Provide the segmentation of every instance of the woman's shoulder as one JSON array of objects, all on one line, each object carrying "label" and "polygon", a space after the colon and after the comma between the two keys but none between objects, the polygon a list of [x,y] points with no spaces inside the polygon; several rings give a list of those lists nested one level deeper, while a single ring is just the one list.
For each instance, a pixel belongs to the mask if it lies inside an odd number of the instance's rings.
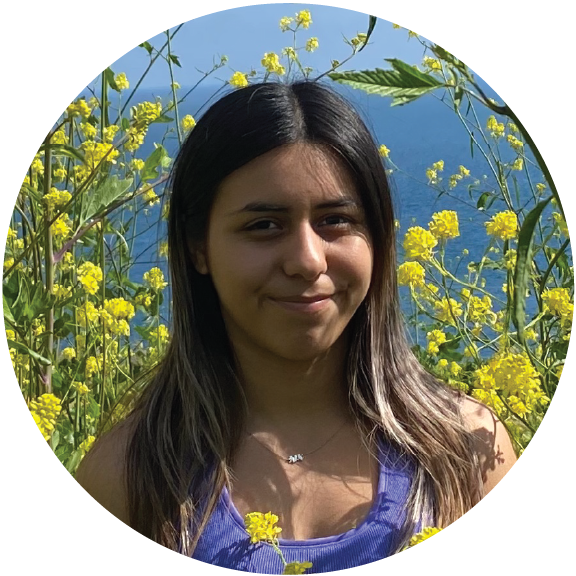
[{"label": "woman's shoulder", "polygon": [[134,432],[135,419],[129,417],[101,436],[81,462],[75,477],[78,483],[98,502],[112,514],[127,524],[129,523],[128,514],[127,496],[125,482],[125,471],[126,455],[129,444]]},{"label": "woman's shoulder", "polygon": [[489,492],[502,478],[510,469],[517,459],[511,440],[506,428],[490,408],[484,404],[466,395],[461,395],[456,399],[465,423],[473,436],[473,448],[477,454],[480,462],[485,494]]}]

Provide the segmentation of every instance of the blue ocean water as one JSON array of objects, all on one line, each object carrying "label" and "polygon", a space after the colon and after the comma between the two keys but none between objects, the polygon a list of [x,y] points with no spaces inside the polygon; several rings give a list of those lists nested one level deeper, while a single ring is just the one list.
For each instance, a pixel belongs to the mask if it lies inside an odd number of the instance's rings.
[{"label": "blue ocean water", "polygon": [[[390,159],[397,168],[389,176],[394,198],[396,218],[400,221],[399,237],[400,241],[409,226],[416,225],[426,228],[434,212],[447,209],[458,211],[461,237],[447,241],[445,260],[448,268],[460,278],[464,277],[468,263],[480,259],[488,243],[488,238],[484,224],[492,214],[507,208],[503,201],[497,199],[487,213],[479,212],[475,207],[479,193],[497,190],[495,178],[486,160],[476,147],[472,151],[470,136],[453,109],[430,94],[405,106],[391,107],[389,98],[373,95],[332,83],[333,87],[347,97],[365,120],[378,144],[384,144],[390,149]],[[149,208],[147,215],[142,212],[138,214],[134,255],[138,257],[130,272],[131,279],[141,282],[143,273],[152,266],[158,266],[167,273],[166,259],[157,256],[158,245],[165,237],[165,227],[156,225],[160,206]],[[444,160],[444,171],[438,174],[447,182],[450,175],[458,172],[460,164],[471,171],[471,177],[460,182],[450,195],[440,195],[427,184],[426,169],[439,160]],[[172,158],[179,148],[175,132],[165,134],[167,124],[155,124],[150,127],[146,143],[137,152],[137,157],[144,159],[152,152],[154,142],[163,144]],[[187,113],[198,119],[218,87],[201,86],[179,108],[180,119]],[[506,299],[501,289],[506,273],[492,269],[486,276],[486,289],[500,299]],[[517,181],[519,198],[522,204],[531,198],[524,171],[513,173]],[[166,96],[166,90],[139,90],[134,101],[153,100],[156,95]],[[476,111],[481,126],[485,127],[490,111],[478,104]],[[529,174],[534,184],[543,180],[537,167],[529,165]],[[401,288],[405,313],[410,311],[407,289]],[[478,179],[479,183],[473,198],[468,194],[467,185]],[[165,321],[169,323],[167,303],[170,299],[168,294],[161,311]],[[516,155],[504,144],[505,161],[512,161]],[[497,95],[485,85],[488,95],[497,99]],[[399,262],[403,261],[402,251],[400,246]],[[470,254],[463,256],[462,250],[467,249]],[[182,88],[179,93],[184,94],[187,88]],[[512,195],[516,194],[511,181]],[[466,107],[462,106],[462,114],[466,113]]]}]

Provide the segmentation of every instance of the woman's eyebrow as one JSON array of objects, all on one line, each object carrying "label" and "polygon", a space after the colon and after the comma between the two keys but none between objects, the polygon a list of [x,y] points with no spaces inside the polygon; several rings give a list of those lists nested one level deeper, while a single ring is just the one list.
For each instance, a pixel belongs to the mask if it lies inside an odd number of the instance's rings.
[{"label": "woman's eyebrow", "polygon": [[[239,210],[231,212],[230,215],[236,215],[241,213],[252,212],[289,212],[290,208],[285,205],[254,201],[249,203]],[[355,208],[359,208],[360,206],[358,202],[352,198],[344,197],[336,200],[321,203],[314,206],[314,209],[322,209],[348,207]]]}]

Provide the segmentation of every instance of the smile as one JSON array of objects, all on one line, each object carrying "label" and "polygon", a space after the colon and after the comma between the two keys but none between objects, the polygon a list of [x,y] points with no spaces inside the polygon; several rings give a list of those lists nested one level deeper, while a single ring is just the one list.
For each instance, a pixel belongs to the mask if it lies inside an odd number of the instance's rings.
[{"label": "smile", "polygon": [[333,295],[317,295],[319,296],[305,297],[292,297],[280,299],[270,298],[273,303],[283,308],[291,311],[309,314],[319,312],[327,308],[329,305]]}]

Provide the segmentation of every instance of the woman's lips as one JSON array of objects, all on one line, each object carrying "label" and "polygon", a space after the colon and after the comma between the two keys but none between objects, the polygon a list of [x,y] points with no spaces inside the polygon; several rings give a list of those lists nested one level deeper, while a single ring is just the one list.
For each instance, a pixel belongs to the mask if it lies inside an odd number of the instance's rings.
[{"label": "woman's lips", "polygon": [[304,297],[291,297],[279,299],[271,298],[274,303],[285,309],[292,311],[306,313],[312,313],[322,311],[329,305],[333,295],[316,295],[318,296]]}]

